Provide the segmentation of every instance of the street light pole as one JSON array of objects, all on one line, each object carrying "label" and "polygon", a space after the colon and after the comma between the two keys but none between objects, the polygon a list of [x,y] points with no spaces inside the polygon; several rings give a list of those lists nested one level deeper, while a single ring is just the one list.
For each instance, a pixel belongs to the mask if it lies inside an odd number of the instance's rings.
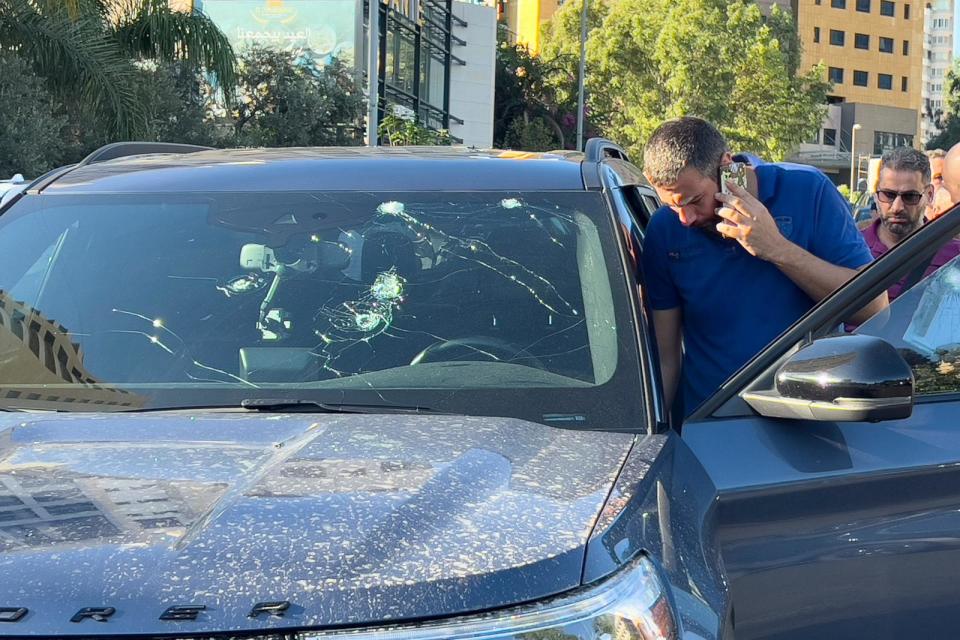
[{"label": "street light pole", "polygon": [[580,54],[578,86],[577,140],[577,151],[583,150],[583,140],[585,97],[585,48],[586,44],[588,23],[587,21],[589,0],[583,0],[581,15]]},{"label": "street light pole", "polygon": [[368,0],[369,9],[368,30],[368,48],[367,71],[368,81],[367,85],[368,97],[367,142],[368,146],[373,147],[378,146],[379,110],[379,66],[378,61],[379,47],[379,10],[380,0]]},{"label": "street light pole", "polygon": [[856,174],[855,170],[856,158],[857,158],[855,145],[856,137],[856,132],[862,128],[859,123],[855,123],[852,127],[851,134],[851,160],[850,183],[850,194],[855,193],[855,186]]}]

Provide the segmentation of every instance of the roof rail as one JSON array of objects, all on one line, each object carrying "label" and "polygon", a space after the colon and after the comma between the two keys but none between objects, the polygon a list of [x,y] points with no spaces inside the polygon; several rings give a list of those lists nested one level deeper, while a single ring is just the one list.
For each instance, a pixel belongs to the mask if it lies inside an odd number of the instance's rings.
[{"label": "roof rail", "polygon": [[138,155],[159,153],[168,154],[186,154],[213,149],[210,147],[185,144],[154,142],[117,142],[102,146],[90,154],[80,162],[78,166],[84,166],[123,157]]},{"label": "roof rail", "polygon": [[629,162],[629,158],[625,150],[620,146],[605,138],[590,138],[586,143],[584,152],[588,162],[598,162],[608,158],[620,159]]}]

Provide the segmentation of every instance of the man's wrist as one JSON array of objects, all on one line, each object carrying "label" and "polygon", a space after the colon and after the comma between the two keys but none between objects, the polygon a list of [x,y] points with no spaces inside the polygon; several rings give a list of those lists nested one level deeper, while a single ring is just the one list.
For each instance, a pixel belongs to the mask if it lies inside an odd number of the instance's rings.
[{"label": "man's wrist", "polygon": [[785,265],[796,263],[798,246],[781,235],[779,240],[768,254],[760,257],[781,269]]}]

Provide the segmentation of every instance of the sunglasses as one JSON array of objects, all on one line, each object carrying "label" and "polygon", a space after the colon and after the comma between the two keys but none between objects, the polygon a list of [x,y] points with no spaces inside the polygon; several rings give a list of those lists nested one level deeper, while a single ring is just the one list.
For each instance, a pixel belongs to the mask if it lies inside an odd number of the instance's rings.
[{"label": "sunglasses", "polygon": [[908,191],[901,191],[882,189],[877,191],[877,196],[878,200],[884,203],[893,203],[899,196],[902,200],[903,204],[910,206],[916,205],[920,202],[924,195],[923,193],[914,190]]}]

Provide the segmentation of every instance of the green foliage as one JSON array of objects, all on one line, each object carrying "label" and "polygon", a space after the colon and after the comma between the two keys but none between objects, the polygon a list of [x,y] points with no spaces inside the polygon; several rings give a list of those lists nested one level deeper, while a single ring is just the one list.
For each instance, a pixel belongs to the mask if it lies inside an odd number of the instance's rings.
[{"label": "green foliage", "polygon": [[[575,142],[577,99],[577,58],[562,52],[549,55],[532,56],[524,46],[510,44],[505,30],[500,29],[495,80],[494,129],[494,144],[499,147],[528,150],[572,148]],[[595,133],[588,123],[585,131]]]},{"label": "green foliage", "polygon": [[947,73],[944,84],[945,110],[940,116],[941,132],[926,143],[926,149],[948,149],[960,141],[960,60],[957,60]]},{"label": "green foliage", "polygon": [[[797,76],[800,46],[790,16],[776,10],[767,20],[755,3],[744,0],[620,0],[596,11],[587,45],[587,89],[589,114],[603,134],[625,145],[638,160],[645,140],[664,119],[686,115],[699,115],[718,125],[735,149],[755,152],[771,160],[782,159],[819,128],[825,109],[825,98],[830,85],[822,80],[824,70],[819,67]],[[545,56],[570,55],[579,40],[579,4],[571,1],[557,11],[546,30]]]},{"label": "green foliage", "polygon": [[216,125],[208,119],[208,91],[200,78],[182,65],[168,64],[144,64],[139,72],[135,88],[138,102],[143,105],[145,125],[141,139],[146,140],[205,145],[215,145],[224,143]]},{"label": "green foliage", "polygon": [[53,114],[57,107],[56,102],[42,80],[32,72],[25,62],[10,53],[0,53],[0,67],[3,71],[0,75],[0,178],[8,178],[19,172],[28,178],[38,176],[52,166],[58,159],[63,147],[60,134],[66,122],[66,117]]},{"label": "green foliage", "polygon": [[512,120],[504,138],[503,148],[531,151],[547,151],[562,148],[553,129],[547,125],[544,119],[535,117],[526,121],[523,117],[518,117]]},{"label": "green foliage", "polygon": [[236,143],[242,146],[335,146],[358,143],[360,127],[365,101],[352,73],[339,61],[318,70],[312,67],[298,64],[293,53],[252,47],[240,57],[237,100],[230,113]]},{"label": "green foliage", "polygon": [[208,18],[198,13],[187,14],[173,11],[165,0],[0,0],[0,49],[14,51],[31,65],[37,74],[46,79],[53,93],[64,103],[77,103],[72,109],[106,116],[102,123],[118,138],[144,136],[147,116],[137,97],[138,70],[134,63],[142,58],[181,63],[196,72],[204,70],[214,73],[229,89],[234,73],[234,56],[227,39]]},{"label": "green foliage", "polygon": [[379,127],[378,132],[381,141],[385,141],[390,146],[433,145],[451,145],[452,139],[448,131],[444,130],[437,131],[429,128],[420,123],[415,117],[405,117],[398,114],[394,108],[388,108],[387,113],[381,121]]}]

